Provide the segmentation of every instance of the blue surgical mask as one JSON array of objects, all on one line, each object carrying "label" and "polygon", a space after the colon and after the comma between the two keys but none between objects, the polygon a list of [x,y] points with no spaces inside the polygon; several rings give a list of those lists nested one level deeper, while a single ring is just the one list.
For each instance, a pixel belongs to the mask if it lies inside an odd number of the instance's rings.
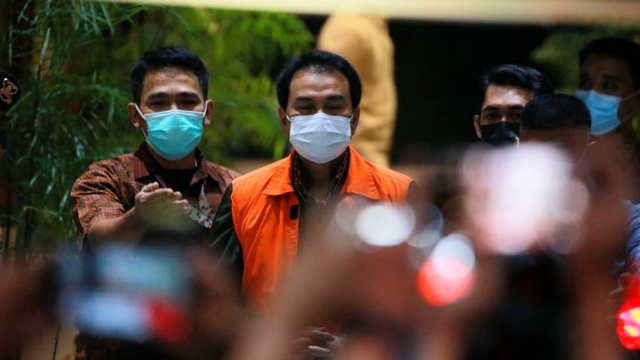
[{"label": "blue surgical mask", "polygon": [[588,91],[584,90],[576,90],[576,97],[584,102],[589,110],[591,115],[591,135],[601,135],[612,131],[618,127],[622,122],[632,117],[632,114],[623,119],[618,119],[618,111],[620,104],[623,99],[617,96],[609,95],[600,93],[592,89]]},{"label": "blue surgical mask", "polygon": [[176,109],[150,113],[143,115],[136,104],[136,109],[145,120],[147,124],[147,133],[145,136],[147,144],[157,153],[164,158],[171,161],[179,160],[183,158],[193,151],[200,141],[203,133],[203,120],[206,113],[206,102],[204,112],[182,110]]}]

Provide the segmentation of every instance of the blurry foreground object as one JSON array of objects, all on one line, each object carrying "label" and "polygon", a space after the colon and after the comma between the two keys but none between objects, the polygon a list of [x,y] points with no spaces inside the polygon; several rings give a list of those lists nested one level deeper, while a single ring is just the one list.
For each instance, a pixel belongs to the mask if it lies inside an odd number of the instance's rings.
[{"label": "blurry foreground object", "polygon": [[46,264],[38,262],[29,265],[17,260],[10,269],[6,264],[0,272],[0,357],[10,354],[19,349],[25,339],[35,335],[42,329],[47,326],[55,323],[55,297],[49,278],[50,266]]},{"label": "blurry foreground object", "polygon": [[389,167],[389,159],[393,134],[395,126],[397,106],[397,94],[394,75],[394,46],[388,30],[387,19],[382,16],[336,13],[328,18],[322,28],[318,37],[317,48],[338,54],[348,60],[359,74],[362,82],[362,96],[360,108],[361,112],[358,129],[352,139],[351,144],[365,159],[381,166]]},{"label": "blurry foreground object", "polygon": [[[389,358],[400,351],[420,352],[427,348],[434,353],[447,350],[449,346],[442,343],[452,329],[452,339],[464,329],[467,320],[475,318],[475,314],[491,304],[491,294],[497,292],[499,273],[496,262],[486,257],[476,260],[470,242],[462,235],[453,235],[433,243],[417,235],[425,222],[408,208],[389,204],[375,204],[360,198],[355,204],[340,204],[327,232],[313,232],[319,235],[301,251],[299,264],[286,280],[263,318],[244,334],[233,359],[280,359],[287,355],[292,341],[305,325],[317,319],[347,319],[345,330],[349,338],[335,359],[357,358],[367,352],[368,344],[375,344],[377,358]],[[470,287],[454,294],[447,291],[445,282],[453,269],[460,269],[461,278],[473,273],[475,287]],[[434,309],[429,304],[434,297],[424,296],[424,288],[429,287],[429,282],[437,283],[435,288],[443,289],[447,297]],[[431,261],[435,267],[434,276],[419,276],[420,268]],[[355,344],[365,344],[363,349]]]},{"label": "blurry foreground object", "polygon": [[238,325],[243,322],[239,309],[238,289],[234,289],[225,272],[216,266],[216,259],[209,258],[196,248],[186,252],[166,247],[138,247],[134,250],[132,246],[111,245],[101,248],[90,262],[85,260],[83,266],[75,259],[66,258],[57,269],[58,314],[62,320],[76,325],[86,334],[112,344],[106,353],[99,353],[96,349],[81,347],[79,357],[105,356],[109,358],[138,358],[142,356],[155,359],[220,359],[224,356]]},{"label": "blurry foreground object", "polygon": [[628,349],[635,350],[640,349],[640,281],[637,276],[629,276],[626,280],[625,292],[623,302],[617,314],[617,322],[618,320],[617,331],[618,337],[623,346]]},{"label": "blurry foreground object", "polygon": [[[303,250],[296,269],[285,282],[263,318],[244,335],[232,359],[281,359],[286,355],[292,341],[305,325],[319,318],[348,318],[351,324],[366,324],[354,327],[339,358],[356,358],[374,347],[379,358],[394,359],[400,354],[410,354],[416,358],[461,359],[468,330],[500,297],[504,282],[500,256],[534,250],[552,252],[563,261],[559,264],[568,300],[564,310],[570,318],[569,339],[552,338],[547,341],[569,341],[574,359],[623,359],[624,353],[616,338],[615,326],[609,319],[611,309],[605,300],[610,286],[610,270],[624,245],[626,222],[626,209],[618,199],[600,196],[587,187],[574,173],[569,156],[554,146],[533,144],[516,148],[471,150],[463,169],[467,189],[464,193],[467,213],[460,218],[457,232],[443,235],[433,218],[418,218],[413,233],[404,239],[393,239],[386,243],[377,239],[373,243],[368,236],[382,232],[375,223],[397,218],[389,223],[397,235],[410,223],[411,215],[396,207],[381,209],[364,202],[349,212],[338,213],[325,237],[320,235]],[[608,172],[611,182],[624,185],[630,180],[615,172]],[[361,220],[370,231],[359,232]],[[604,149],[614,145],[605,141],[599,145]],[[570,242],[561,241],[567,234],[573,235]],[[444,289],[433,297],[434,288]],[[500,187],[493,183],[501,178]]]},{"label": "blurry foreground object", "polygon": [[82,267],[78,261],[67,261],[60,268],[60,297],[59,310],[64,319],[93,335],[137,341],[146,341],[153,338],[166,342],[181,341],[187,334],[185,312],[193,296],[188,276],[188,268],[184,258],[180,254],[165,250],[148,248],[139,248],[134,250],[132,246],[120,246],[110,245],[101,249],[91,261],[85,261]]},{"label": "blurry foreground object", "polygon": [[546,248],[552,245],[560,252],[569,251],[572,244],[546,244],[553,241],[573,241],[580,232],[579,225],[589,203],[589,194],[584,184],[572,177],[572,165],[570,159],[559,149],[549,146],[532,143],[498,150],[470,152],[463,162],[463,178],[468,191],[466,204],[475,235],[481,239],[481,244],[489,251],[506,255],[524,252],[536,245]]}]

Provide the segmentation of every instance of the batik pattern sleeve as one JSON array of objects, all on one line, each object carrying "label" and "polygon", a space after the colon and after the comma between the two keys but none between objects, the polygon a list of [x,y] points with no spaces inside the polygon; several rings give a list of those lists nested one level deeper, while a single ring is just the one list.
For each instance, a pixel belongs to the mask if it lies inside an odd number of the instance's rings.
[{"label": "batik pattern sleeve", "polygon": [[234,227],[234,220],[232,214],[232,202],[231,197],[233,189],[232,183],[226,190],[221,200],[217,214],[212,227],[212,235],[209,242],[209,246],[216,255],[220,256],[220,262],[231,270],[234,275],[236,275],[239,283],[241,282],[244,269],[243,255],[241,246]]},{"label": "batik pattern sleeve", "polygon": [[625,204],[628,210],[629,215],[628,234],[626,249],[626,270],[637,274],[640,269],[640,204],[633,204],[627,201]]},{"label": "batik pattern sleeve", "polygon": [[135,200],[136,187],[139,186],[132,177],[132,172],[126,157],[121,157],[92,164],[75,182],[71,191],[73,210],[73,215],[77,230],[79,250],[85,242],[89,228],[98,221],[120,217],[134,206]]}]

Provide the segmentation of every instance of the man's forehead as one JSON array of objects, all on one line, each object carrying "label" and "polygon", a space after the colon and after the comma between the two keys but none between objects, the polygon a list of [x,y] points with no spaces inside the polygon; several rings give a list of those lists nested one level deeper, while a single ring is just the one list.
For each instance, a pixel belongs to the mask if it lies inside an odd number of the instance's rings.
[{"label": "man's forehead", "polygon": [[190,70],[174,67],[164,68],[156,69],[147,73],[144,78],[142,90],[143,94],[160,93],[165,93],[169,90],[176,91],[176,90],[180,93],[187,93],[191,92],[197,95],[201,94],[201,88],[197,76]]},{"label": "man's forehead", "polygon": [[314,90],[322,90],[328,88],[339,88],[343,90],[349,91],[349,82],[345,75],[339,71],[335,70],[321,71],[310,69],[302,69],[295,73],[291,81],[290,88],[291,91]]},{"label": "man's forehead", "polygon": [[498,106],[524,105],[533,98],[534,94],[532,90],[510,85],[504,85],[490,84],[487,88],[482,107],[491,105]]},{"label": "man's forehead", "polygon": [[602,74],[617,75],[630,78],[631,76],[627,62],[623,59],[614,56],[590,54],[583,62],[580,68],[581,75],[595,75]]}]

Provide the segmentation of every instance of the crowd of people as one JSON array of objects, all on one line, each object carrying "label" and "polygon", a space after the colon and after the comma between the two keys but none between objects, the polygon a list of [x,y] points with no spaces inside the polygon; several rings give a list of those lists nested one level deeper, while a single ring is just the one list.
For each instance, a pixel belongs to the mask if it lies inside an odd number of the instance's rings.
[{"label": "crowd of people", "polygon": [[[147,51],[135,64],[129,77],[133,101],[126,108],[129,119],[144,139],[135,152],[92,163],[73,185],[71,196],[78,237],[79,268],[61,261],[11,269],[0,274],[0,355],[12,352],[28,336],[46,324],[68,316],[78,327],[76,359],[96,360],[135,359],[476,359],[625,359],[634,356],[632,343],[640,338],[640,309],[632,306],[640,257],[639,155],[633,120],[640,112],[640,45],[624,39],[604,38],[590,42],[580,53],[580,87],[574,95],[556,94],[551,81],[537,69],[507,63],[491,69],[481,78],[482,104],[468,127],[478,135],[478,144],[450,152],[449,161],[425,169],[425,179],[415,179],[366,160],[350,143],[360,123],[364,81],[345,57],[318,49],[288,60],[276,81],[279,123],[293,149],[287,157],[244,175],[210,161],[198,147],[204,130],[213,121],[214,101],[208,98],[209,74],[199,56],[184,48],[168,47]],[[7,111],[19,93],[16,79],[1,72],[0,111]]]}]

